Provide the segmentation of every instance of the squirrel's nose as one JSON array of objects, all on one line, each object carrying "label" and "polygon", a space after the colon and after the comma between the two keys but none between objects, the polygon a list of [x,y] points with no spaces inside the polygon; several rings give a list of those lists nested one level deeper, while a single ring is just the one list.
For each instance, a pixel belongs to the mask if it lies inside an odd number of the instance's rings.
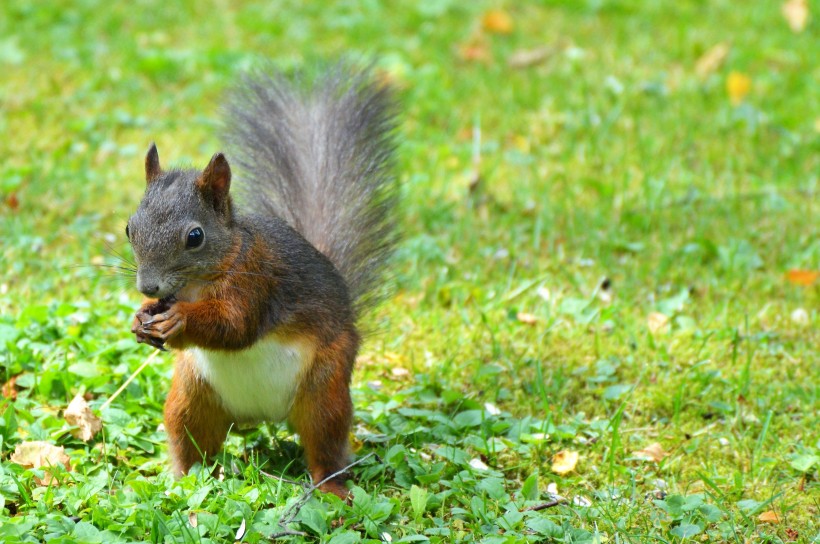
[{"label": "squirrel's nose", "polygon": [[160,291],[160,286],[158,281],[151,281],[149,278],[147,282],[145,278],[138,276],[137,283],[137,289],[143,294],[150,297],[155,295]]},{"label": "squirrel's nose", "polygon": [[159,284],[147,284],[140,286],[140,290],[144,295],[148,296],[152,296],[158,293],[159,289]]}]

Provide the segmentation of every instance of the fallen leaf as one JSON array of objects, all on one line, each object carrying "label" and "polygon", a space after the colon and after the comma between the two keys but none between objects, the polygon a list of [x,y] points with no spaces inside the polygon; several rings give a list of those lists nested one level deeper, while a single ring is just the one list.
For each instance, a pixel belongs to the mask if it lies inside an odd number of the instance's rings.
[{"label": "fallen leaf", "polygon": [[6,197],[6,202],[10,209],[14,211],[19,208],[19,200],[16,193],[12,192]]},{"label": "fallen leaf", "polygon": [[725,42],[721,42],[712,47],[697,60],[695,66],[695,72],[699,78],[705,78],[720,69],[724,63],[730,50],[729,44]]},{"label": "fallen leaf", "polygon": [[235,536],[234,540],[236,541],[240,541],[244,536],[246,531],[246,520],[243,518]]},{"label": "fallen leaf", "polygon": [[792,31],[798,33],[803,31],[808,21],[809,13],[808,0],[789,0],[784,2],[781,8],[782,15],[784,16]]},{"label": "fallen leaf", "polygon": [[198,520],[196,512],[192,511],[190,511],[188,515],[188,519],[190,526],[196,528],[198,525]]},{"label": "fallen leaf", "polygon": [[785,532],[787,537],[787,541],[795,541],[798,539],[799,535],[798,531],[795,530],[791,528],[786,528]]},{"label": "fallen leaf", "polygon": [[405,377],[409,375],[409,371],[407,369],[399,367],[395,367],[391,369],[391,374],[395,377]]},{"label": "fallen leaf", "polygon": [[460,45],[458,48],[458,55],[462,60],[470,62],[488,62],[490,58],[489,50],[486,44],[480,40],[472,40]]},{"label": "fallen leaf", "polygon": [[[18,444],[14,452],[10,457],[10,461],[26,468],[48,468],[62,465],[66,470],[70,470],[69,459],[63,447],[58,447],[43,441],[30,441]],[[53,479],[52,475],[47,469],[44,479],[34,478],[38,485],[49,485]]]},{"label": "fallen leaf", "polygon": [[70,425],[78,427],[71,430],[71,434],[75,437],[87,442],[93,438],[102,428],[102,422],[100,418],[95,415],[82,395],[78,394],[74,398],[64,412],[64,418]]},{"label": "fallen leaf", "polygon": [[477,470],[489,470],[489,468],[481,459],[475,458],[470,460],[469,465],[473,468]]},{"label": "fallen leaf", "polygon": [[508,34],[512,32],[513,28],[513,21],[510,15],[505,10],[490,10],[483,14],[481,23],[484,30],[489,33],[500,34]]},{"label": "fallen leaf", "polygon": [[776,524],[780,522],[779,516],[773,511],[767,511],[762,513],[758,516],[758,520],[762,522],[768,523],[772,523]]},{"label": "fallen leaf", "polygon": [[660,332],[667,332],[669,328],[669,318],[664,314],[657,312],[653,312],[649,314],[647,321],[647,325],[649,329],[652,334],[656,334]]},{"label": "fallen leaf", "polygon": [[538,317],[532,314],[524,312],[518,312],[516,317],[519,322],[524,323],[530,325],[535,325],[538,321]]},{"label": "fallen leaf", "polygon": [[803,308],[797,308],[792,312],[790,317],[794,323],[802,326],[808,324],[809,320],[809,316],[807,311]]},{"label": "fallen leaf", "polygon": [[652,444],[640,450],[633,452],[633,454],[639,457],[651,460],[658,463],[670,454],[662,449],[664,448],[658,443],[652,443]]},{"label": "fallen leaf", "polygon": [[554,455],[551,468],[553,472],[562,475],[570,472],[574,470],[579,458],[578,452],[567,450],[562,450]]},{"label": "fallen leaf", "polygon": [[733,70],[727,77],[726,88],[730,101],[734,106],[739,105],[748,94],[750,92],[752,83],[751,78],[747,75]]},{"label": "fallen leaf", "polygon": [[0,391],[3,397],[12,400],[16,400],[18,390],[16,386],[16,381],[18,376],[12,376],[9,380],[2,385],[2,389]]},{"label": "fallen leaf", "polygon": [[520,69],[526,68],[540,64],[544,62],[557,53],[559,49],[553,46],[542,46],[531,49],[520,49],[513,52],[508,59],[508,64],[511,68]]},{"label": "fallen leaf", "polygon": [[797,285],[806,286],[812,285],[820,276],[820,271],[803,270],[797,269],[792,269],[787,272],[786,277],[789,282]]}]

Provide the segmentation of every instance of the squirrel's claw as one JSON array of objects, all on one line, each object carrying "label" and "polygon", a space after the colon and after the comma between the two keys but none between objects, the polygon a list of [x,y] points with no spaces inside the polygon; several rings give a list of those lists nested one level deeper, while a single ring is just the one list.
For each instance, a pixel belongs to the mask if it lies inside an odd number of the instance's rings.
[{"label": "squirrel's claw", "polygon": [[168,309],[160,314],[155,311],[162,308],[158,303],[152,303],[143,306],[136,314],[132,323],[131,331],[136,337],[138,343],[144,343],[163,351],[167,351],[164,344],[169,339],[179,334],[185,328],[185,321],[179,312],[173,309]]},{"label": "squirrel's claw", "polygon": [[184,316],[180,312],[173,310],[154,315],[150,320],[142,322],[141,330],[138,334],[154,339],[162,343],[167,340],[176,336],[184,330],[186,323]]}]

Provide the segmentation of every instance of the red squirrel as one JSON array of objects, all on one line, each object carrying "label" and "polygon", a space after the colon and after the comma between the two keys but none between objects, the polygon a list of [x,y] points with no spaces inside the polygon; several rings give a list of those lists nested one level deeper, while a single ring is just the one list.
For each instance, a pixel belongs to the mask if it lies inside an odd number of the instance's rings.
[{"label": "red squirrel", "polygon": [[[314,483],[344,469],[349,461],[349,435],[353,409],[349,390],[351,374],[361,339],[356,322],[383,294],[384,267],[396,243],[395,212],[398,190],[394,169],[396,103],[389,87],[375,79],[369,70],[357,70],[341,65],[312,80],[301,77],[292,80],[270,69],[246,76],[227,101],[225,129],[230,156],[242,174],[235,182],[236,204],[231,191],[233,173],[225,154],[215,153],[204,170],[161,168],[157,147],[152,144],[145,158],[146,193],[125,229],[137,263],[137,289],[149,298],[136,314],[131,328],[138,341],[176,351],[175,371],[163,413],[173,471],[179,475],[220,450],[231,424],[286,420],[299,435]],[[319,489],[346,497],[345,474],[327,480]]]}]

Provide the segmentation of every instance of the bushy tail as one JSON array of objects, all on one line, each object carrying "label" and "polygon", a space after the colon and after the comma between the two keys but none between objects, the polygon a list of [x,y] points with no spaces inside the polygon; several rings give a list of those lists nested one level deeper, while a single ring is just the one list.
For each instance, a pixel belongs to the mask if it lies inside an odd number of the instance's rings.
[{"label": "bushy tail", "polygon": [[380,299],[382,268],[396,243],[395,214],[398,187],[393,172],[396,103],[389,87],[374,80],[371,69],[359,70],[342,63],[313,78],[300,75],[290,78],[272,69],[247,75],[228,100],[226,115],[230,158],[248,178],[244,186],[248,204],[258,212],[275,215],[285,220],[331,260],[347,282],[357,316]]}]

